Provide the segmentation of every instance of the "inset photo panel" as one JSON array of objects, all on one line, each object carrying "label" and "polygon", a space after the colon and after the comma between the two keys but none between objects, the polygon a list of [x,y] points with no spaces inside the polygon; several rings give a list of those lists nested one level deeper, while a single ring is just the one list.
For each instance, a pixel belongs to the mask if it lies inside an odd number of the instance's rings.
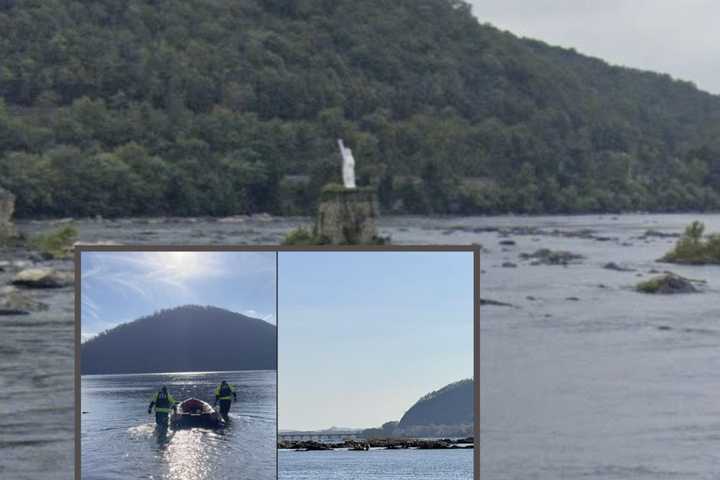
[{"label": "inset photo panel", "polygon": [[366,479],[403,479],[470,480],[477,474],[478,397],[475,382],[478,373],[475,346],[479,329],[478,253],[469,247],[462,251],[395,251],[279,252],[278,263],[278,407],[278,478],[285,480]]},{"label": "inset photo panel", "polygon": [[76,255],[80,293],[76,300],[80,321],[77,327],[77,410],[80,436],[76,439],[80,465],[75,478],[106,480],[134,478],[192,480],[230,478],[275,479],[277,474],[276,450],[277,346],[276,251],[150,250],[108,250],[80,247]]}]

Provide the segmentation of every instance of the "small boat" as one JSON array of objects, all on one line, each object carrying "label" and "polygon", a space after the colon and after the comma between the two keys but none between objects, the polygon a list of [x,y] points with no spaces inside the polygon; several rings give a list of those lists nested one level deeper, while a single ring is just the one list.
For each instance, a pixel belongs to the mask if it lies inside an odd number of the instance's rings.
[{"label": "small boat", "polygon": [[225,422],[219,413],[211,405],[204,401],[194,398],[189,398],[179,403],[176,408],[170,419],[171,424],[174,429],[198,427],[209,428],[220,428],[224,426]]}]

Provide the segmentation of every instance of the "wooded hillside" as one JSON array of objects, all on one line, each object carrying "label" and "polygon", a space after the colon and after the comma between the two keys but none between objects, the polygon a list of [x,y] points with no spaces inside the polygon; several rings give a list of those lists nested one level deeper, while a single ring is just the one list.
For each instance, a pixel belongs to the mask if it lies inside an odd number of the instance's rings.
[{"label": "wooded hillside", "polygon": [[341,136],[355,152],[360,184],[376,183],[384,211],[404,213],[577,212],[620,210],[720,209],[720,98],[664,75],[611,66],[578,53],[519,38],[478,21],[460,0],[109,0],[0,0],[0,184],[16,193],[18,216],[155,215],[223,215],[263,211],[288,215],[310,211],[323,184],[339,178],[339,157],[334,140]]}]

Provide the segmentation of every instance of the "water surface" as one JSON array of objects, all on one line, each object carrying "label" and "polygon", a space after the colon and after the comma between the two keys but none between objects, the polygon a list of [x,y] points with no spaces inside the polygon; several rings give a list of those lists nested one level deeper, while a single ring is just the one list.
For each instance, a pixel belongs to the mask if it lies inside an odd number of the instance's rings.
[{"label": "water surface", "polygon": [[[238,372],[128,375],[90,375],[82,377],[82,437],[82,479],[110,480],[132,478],[180,480],[199,480],[219,478],[250,478],[260,480],[276,479],[276,375],[274,371],[247,371]],[[225,428],[214,430],[199,428],[161,431],[155,429],[154,414],[147,415],[147,408],[150,398],[163,384],[178,402],[193,397],[213,403],[213,390],[223,379],[236,386],[238,398],[231,408],[229,421]]]},{"label": "water surface", "polygon": [[[720,389],[720,267],[681,267],[654,262],[673,245],[675,238],[642,237],[647,229],[679,234],[693,219],[703,220],[711,232],[720,232],[720,215],[605,215],[522,217],[516,216],[451,218],[381,217],[380,232],[399,244],[483,244],[481,296],[514,304],[516,308],[486,306],[481,309],[481,473],[483,479],[634,478],[707,479],[720,472]],[[0,479],[70,479],[73,471],[73,292],[70,288],[32,294],[50,305],[49,311],[28,316],[0,318],[0,402],[6,415],[0,416]],[[207,219],[132,219],[77,222],[83,241],[111,240],[130,244],[165,243],[204,244],[272,244],[280,242],[285,231],[312,220],[249,218],[225,223]],[[651,269],[668,270],[708,281],[705,293],[679,296],[648,296],[632,291],[635,282],[651,276]],[[581,264],[567,266],[532,266],[518,255],[541,248],[566,249],[585,255]],[[543,230],[529,235],[510,234],[515,246],[499,245],[509,238],[491,228],[529,227]],[[20,231],[31,234],[55,227],[49,222],[22,222]],[[603,240],[558,235],[592,228]],[[617,272],[601,268],[609,261],[625,264],[637,271]],[[23,252],[0,252],[1,259],[28,258]],[[8,282],[13,271],[0,272],[0,284]],[[517,263],[517,268],[502,268],[504,262]],[[73,267],[68,263],[50,264],[65,269]]]},{"label": "water surface", "polygon": [[468,449],[448,450],[418,450],[414,449],[400,450],[374,449],[367,451],[349,451],[345,449],[330,451],[304,451],[280,450],[278,455],[279,479],[286,480],[377,480],[392,478],[410,480],[472,480],[473,470],[473,451]]}]

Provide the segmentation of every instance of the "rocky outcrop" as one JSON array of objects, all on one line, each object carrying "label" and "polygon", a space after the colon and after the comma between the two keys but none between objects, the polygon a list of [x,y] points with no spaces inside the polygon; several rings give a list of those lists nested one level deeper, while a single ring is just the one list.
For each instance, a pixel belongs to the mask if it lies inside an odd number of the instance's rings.
[{"label": "rocky outcrop", "polygon": [[60,288],[72,285],[74,280],[73,274],[69,272],[63,272],[48,268],[32,268],[18,272],[12,282],[15,285],[30,288]]},{"label": "rocky outcrop", "polygon": [[14,287],[9,286],[7,287],[0,288],[0,315],[25,315],[34,312],[46,310],[48,309],[48,305],[37,301],[21,293]]},{"label": "rocky outcrop", "polygon": [[378,216],[378,203],[375,190],[371,188],[362,188],[348,189],[341,186],[332,185],[325,188],[322,193],[318,211],[316,231],[319,237],[325,239],[332,244],[377,244],[379,239],[375,220]]},{"label": "rocky outcrop", "polygon": [[14,237],[16,235],[16,231],[12,219],[15,207],[15,196],[0,186],[0,243],[4,240]]},{"label": "rocky outcrop", "polygon": [[614,262],[608,262],[602,267],[605,269],[623,272],[630,272],[635,271],[634,269],[620,265]]},{"label": "rocky outcrop", "polygon": [[520,254],[520,258],[527,260],[533,260],[530,265],[567,265],[573,263],[579,263],[580,260],[584,258],[582,255],[566,251],[555,251],[543,248],[531,253],[524,253]]},{"label": "rocky outcrop", "polygon": [[682,235],[678,233],[671,233],[656,231],[658,230],[649,229],[645,231],[643,235],[637,238],[644,239],[649,237],[666,238],[676,238]]},{"label": "rocky outcrop", "polygon": [[305,441],[301,442],[294,446],[295,450],[306,451],[318,451],[333,450],[333,447],[331,445],[318,442],[314,441]]},{"label": "rocky outcrop", "polygon": [[672,273],[666,273],[666,274],[641,282],[636,286],[636,290],[643,293],[658,294],[667,294],[694,293],[699,291],[695,286],[691,280]]},{"label": "rocky outcrop", "polygon": [[400,438],[393,437],[389,438],[368,438],[363,441],[348,441],[333,443],[324,443],[313,441],[279,441],[276,448],[283,449],[292,449],[298,451],[326,451],[338,449],[347,449],[353,451],[367,451],[372,448],[397,449],[417,449],[421,450],[463,448],[473,448],[473,437],[469,437],[453,439],[447,438],[435,440],[412,438]]}]

